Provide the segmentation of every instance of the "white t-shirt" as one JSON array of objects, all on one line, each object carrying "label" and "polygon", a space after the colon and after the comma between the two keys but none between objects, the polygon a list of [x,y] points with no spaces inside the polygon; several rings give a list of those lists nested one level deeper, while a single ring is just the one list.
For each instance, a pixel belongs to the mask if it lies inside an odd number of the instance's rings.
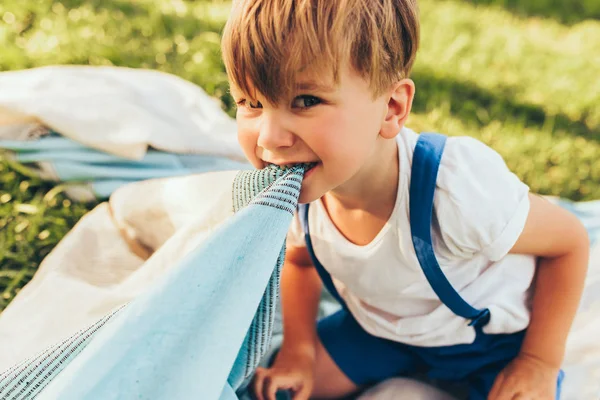
[{"label": "white t-shirt", "polygon": [[[441,160],[434,199],[432,234],[434,252],[444,273],[453,286],[469,304],[476,308],[489,308],[492,320],[483,328],[486,333],[510,333],[522,330],[528,326],[530,317],[529,291],[535,271],[535,256],[508,254],[522,232],[529,210],[528,187],[509,170],[500,155],[481,142],[469,137],[449,137]],[[397,137],[399,152],[399,179],[397,199],[391,217],[379,233],[368,245],[360,246],[348,241],[337,229],[330,219],[321,201],[314,202],[309,209],[309,223],[315,255],[331,275],[335,286],[359,324],[372,335],[416,346],[442,346],[473,342],[476,333],[466,320],[456,315],[441,303],[422,271],[413,247],[409,219],[409,190],[413,152],[419,135],[405,127]],[[305,246],[302,228],[296,215],[288,236],[288,244]]]}]

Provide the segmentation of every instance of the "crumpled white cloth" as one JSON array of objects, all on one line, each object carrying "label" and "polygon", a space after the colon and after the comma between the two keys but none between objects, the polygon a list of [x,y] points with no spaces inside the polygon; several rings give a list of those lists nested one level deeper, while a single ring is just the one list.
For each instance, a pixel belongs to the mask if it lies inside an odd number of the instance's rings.
[{"label": "crumpled white cloth", "polygon": [[[0,73],[0,125],[6,126],[39,123],[65,136],[88,146],[108,153],[133,159],[141,159],[149,146],[168,152],[217,155],[245,161],[244,155],[237,141],[235,121],[224,112],[217,101],[209,96],[198,86],[174,75],[156,71],[117,67],[66,66],[50,66]],[[23,129],[13,129],[12,134],[14,139],[23,139]],[[5,139],[11,138],[7,130]]]}]

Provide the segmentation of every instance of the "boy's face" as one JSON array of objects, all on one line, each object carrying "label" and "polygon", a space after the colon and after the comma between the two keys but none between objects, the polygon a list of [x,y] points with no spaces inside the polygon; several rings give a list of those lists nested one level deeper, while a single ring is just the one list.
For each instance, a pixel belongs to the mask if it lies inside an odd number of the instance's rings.
[{"label": "boy's face", "polygon": [[311,202],[321,197],[327,192],[343,186],[360,184],[359,173],[362,168],[377,161],[376,143],[388,109],[388,96],[383,95],[373,98],[368,82],[353,71],[350,67],[340,70],[339,85],[334,85],[333,80],[325,82],[314,74],[299,74],[298,79],[299,86],[304,88],[283,104],[269,104],[258,92],[254,101],[247,99],[232,85],[231,92],[238,106],[237,114],[238,138],[248,160],[257,168],[261,169],[270,164],[289,165],[306,162],[318,163],[305,175],[300,196],[300,203]]}]

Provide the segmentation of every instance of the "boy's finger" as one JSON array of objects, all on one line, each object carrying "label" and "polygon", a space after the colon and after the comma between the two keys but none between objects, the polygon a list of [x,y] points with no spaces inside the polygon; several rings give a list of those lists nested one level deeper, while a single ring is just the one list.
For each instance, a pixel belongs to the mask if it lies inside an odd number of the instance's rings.
[{"label": "boy's finger", "polygon": [[303,384],[299,390],[294,394],[293,399],[294,400],[309,400],[311,395],[312,389],[309,385]]},{"label": "boy's finger", "polygon": [[276,395],[279,390],[284,390],[292,388],[295,382],[291,378],[282,376],[270,376],[265,379],[265,383],[263,389],[263,395],[265,400],[276,400]]},{"label": "boy's finger", "polygon": [[496,400],[501,389],[504,378],[502,374],[498,375],[488,395],[488,400]]},{"label": "boy's finger", "polygon": [[258,368],[255,373],[255,375],[253,383],[253,388],[254,394],[257,400],[265,400],[263,394],[264,379],[265,377],[263,368]]},{"label": "boy's finger", "polygon": [[490,399],[499,400],[513,400],[517,394],[513,389],[508,387],[504,384],[497,392],[494,397],[490,397]]},{"label": "boy's finger", "polygon": [[265,400],[276,400],[277,385],[276,384],[277,379],[273,377],[267,376],[264,381],[263,392],[262,391],[264,399]]}]

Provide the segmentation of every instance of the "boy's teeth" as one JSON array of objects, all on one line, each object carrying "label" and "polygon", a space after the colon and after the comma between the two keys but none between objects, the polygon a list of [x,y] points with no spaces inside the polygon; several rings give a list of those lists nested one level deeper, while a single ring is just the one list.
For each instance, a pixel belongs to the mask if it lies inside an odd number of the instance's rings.
[{"label": "boy's teeth", "polygon": [[285,171],[296,166],[302,166],[305,168],[309,168],[315,165],[317,163],[311,162],[304,162],[306,163],[291,164],[279,165],[273,164],[269,164],[269,167],[274,168],[278,168]]}]

